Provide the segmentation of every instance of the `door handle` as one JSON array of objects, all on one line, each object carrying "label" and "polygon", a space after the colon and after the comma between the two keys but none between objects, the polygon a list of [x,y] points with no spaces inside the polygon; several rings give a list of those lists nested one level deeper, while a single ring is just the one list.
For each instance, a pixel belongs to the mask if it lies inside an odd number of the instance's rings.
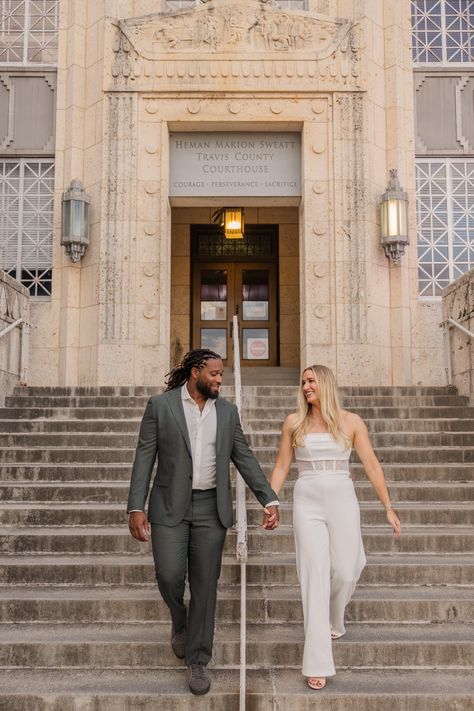
[{"label": "door handle", "polygon": [[233,338],[233,321],[229,322],[229,328],[230,338]]}]

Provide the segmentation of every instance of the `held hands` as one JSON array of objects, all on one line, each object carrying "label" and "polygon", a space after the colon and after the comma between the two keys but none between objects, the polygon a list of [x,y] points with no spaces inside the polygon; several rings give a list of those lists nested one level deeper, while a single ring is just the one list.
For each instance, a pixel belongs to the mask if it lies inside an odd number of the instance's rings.
[{"label": "held hands", "polygon": [[272,530],[277,528],[279,524],[279,506],[273,505],[264,508],[264,516],[263,521],[262,528],[268,530]]},{"label": "held hands", "polygon": [[149,524],[147,519],[145,513],[138,511],[134,511],[129,514],[129,529],[132,536],[136,539],[140,541],[145,542],[149,540]]},{"label": "held hands", "polygon": [[401,534],[401,524],[399,519],[397,515],[393,509],[388,509],[386,512],[387,520],[392,527],[394,532],[394,538],[398,540]]}]

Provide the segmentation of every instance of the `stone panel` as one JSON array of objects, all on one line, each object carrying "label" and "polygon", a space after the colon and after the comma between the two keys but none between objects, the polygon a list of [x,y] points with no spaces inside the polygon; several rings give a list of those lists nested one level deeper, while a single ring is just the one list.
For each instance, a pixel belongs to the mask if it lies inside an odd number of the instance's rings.
[{"label": "stone panel", "polygon": [[13,104],[10,100],[12,88],[11,84],[5,76],[0,75],[0,148],[4,149],[13,141]]},{"label": "stone panel", "polygon": [[[468,71],[451,72],[445,75],[439,73],[419,72],[415,74],[416,139],[416,152],[421,155],[439,154],[456,155],[471,154],[474,150],[474,75]],[[432,119],[436,115],[436,122]]]},{"label": "stone panel", "polygon": [[[3,154],[28,155],[54,154],[55,140],[56,82],[56,75],[53,71],[41,73],[2,71],[0,75],[0,150]],[[32,107],[34,107],[34,120],[32,120]]]},{"label": "stone panel", "polygon": [[[455,77],[446,77],[430,76],[432,77],[416,78],[416,115],[417,137],[417,151],[424,153],[440,149],[445,151],[456,152],[460,148],[456,134],[456,123],[453,119],[456,112],[456,87],[459,80]],[[433,122],[433,115],[437,115],[437,120]]]}]

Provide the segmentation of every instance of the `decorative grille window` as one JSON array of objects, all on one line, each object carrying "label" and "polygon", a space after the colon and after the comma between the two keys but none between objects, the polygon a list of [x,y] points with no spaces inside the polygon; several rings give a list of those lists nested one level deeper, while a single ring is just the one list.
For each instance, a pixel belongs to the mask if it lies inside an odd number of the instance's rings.
[{"label": "decorative grille window", "polygon": [[0,161],[0,268],[25,285],[29,289],[31,297],[46,297],[51,295],[54,194],[54,162],[50,159],[33,161],[22,160],[18,161],[8,160]]},{"label": "decorative grille window", "polygon": [[270,260],[276,258],[277,252],[277,242],[278,230],[273,226],[260,226],[246,225],[244,239],[226,239],[220,227],[213,225],[193,225],[191,228],[193,257],[197,259],[206,259],[231,261],[235,258],[251,257],[255,259],[263,259]]},{"label": "decorative grille window", "polygon": [[188,9],[200,4],[199,0],[166,0],[166,9],[168,10],[175,11],[184,9]]},{"label": "decorative grille window", "polygon": [[[166,8],[167,10],[178,11],[176,10],[188,9],[194,6],[201,4],[201,0],[165,0]],[[282,9],[297,10],[307,10],[307,0],[277,0],[276,4]]]},{"label": "decorative grille window", "polygon": [[277,0],[277,4],[281,9],[298,10],[307,10],[307,0]]},{"label": "decorative grille window", "polygon": [[444,287],[474,267],[474,160],[456,160],[417,160],[417,223],[419,294],[426,297],[439,296]]},{"label": "decorative grille window", "polygon": [[59,18],[59,0],[0,0],[0,63],[33,64],[57,64],[57,34]]},{"label": "decorative grille window", "polygon": [[474,63],[474,0],[411,0],[412,14],[413,59],[415,63]]}]

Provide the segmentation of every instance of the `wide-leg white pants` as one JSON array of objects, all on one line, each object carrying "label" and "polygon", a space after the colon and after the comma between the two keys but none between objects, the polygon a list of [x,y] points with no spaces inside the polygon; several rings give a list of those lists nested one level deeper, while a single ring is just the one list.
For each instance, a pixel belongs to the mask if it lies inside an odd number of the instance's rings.
[{"label": "wide-leg white pants", "polygon": [[327,677],[335,674],[331,640],[331,631],[341,635],[345,632],[344,610],[351,597],[366,562],[360,528],[360,512],[352,481],[348,473],[326,472],[310,472],[301,473],[294,487],[293,518],[298,578],[301,584],[305,637],[302,672],[305,677],[317,676]]}]

